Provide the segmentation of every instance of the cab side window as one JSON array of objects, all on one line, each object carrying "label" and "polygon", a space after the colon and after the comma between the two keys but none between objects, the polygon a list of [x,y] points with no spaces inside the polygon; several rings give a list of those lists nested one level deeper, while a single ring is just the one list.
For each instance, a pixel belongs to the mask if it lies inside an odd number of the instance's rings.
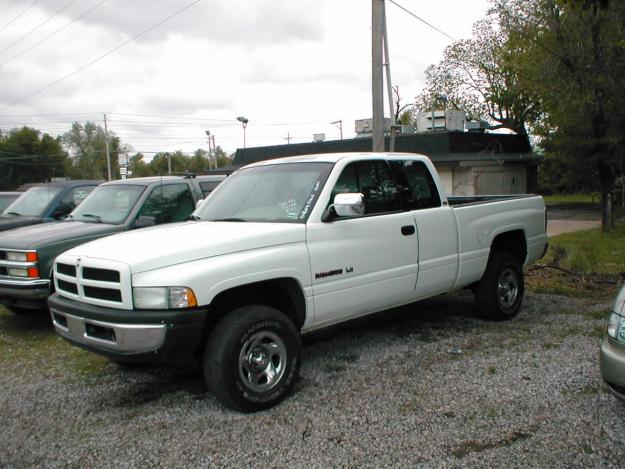
[{"label": "cab side window", "polygon": [[419,161],[407,160],[392,160],[389,164],[397,180],[403,203],[406,208],[410,210],[415,210],[427,208],[438,207],[441,205],[439,193],[431,174],[425,164]]},{"label": "cab side window", "polygon": [[392,212],[401,210],[401,203],[396,183],[392,173],[387,165],[384,161],[364,161],[360,162],[352,163],[345,167],[332,191],[331,201],[333,201],[336,194],[341,193],[362,193],[364,197],[365,211],[365,215]]},{"label": "cab side window", "polygon": [[186,184],[168,184],[154,188],[144,204],[137,217],[145,216],[154,218],[154,224],[158,224],[167,223],[185,220],[194,210],[194,201],[189,188]]}]

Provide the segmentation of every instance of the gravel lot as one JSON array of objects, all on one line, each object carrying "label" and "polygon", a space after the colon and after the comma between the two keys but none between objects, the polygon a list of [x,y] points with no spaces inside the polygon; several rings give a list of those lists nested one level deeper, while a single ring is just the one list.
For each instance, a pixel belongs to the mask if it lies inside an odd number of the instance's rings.
[{"label": "gravel lot", "polygon": [[443,296],[317,334],[305,340],[304,363],[295,394],[273,409],[249,416],[227,410],[205,392],[197,365],[123,370],[99,357],[75,348],[56,337],[45,318],[15,317],[0,309],[0,467],[352,467],[623,467],[625,455],[625,409],[604,388],[598,370],[598,349],[611,299],[578,299],[549,295],[527,295],[522,313],[512,322],[494,323],[474,318],[472,296],[461,293]]}]

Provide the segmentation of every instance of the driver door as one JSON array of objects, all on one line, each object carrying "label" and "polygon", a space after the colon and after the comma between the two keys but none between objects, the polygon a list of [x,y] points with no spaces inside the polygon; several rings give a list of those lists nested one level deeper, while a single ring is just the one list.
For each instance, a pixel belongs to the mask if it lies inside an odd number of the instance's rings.
[{"label": "driver door", "polygon": [[397,186],[387,163],[381,159],[350,163],[345,167],[332,192],[332,200],[337,193],[358,192],[364,195],[365,213],[362,217],[336,218],[329,222],[311,223],[307,224],[307,237],[312,273],[312,284],[315,307],[315,326],[325,325],[408,302],[413,296],[418,270],[418,241],[414,218],[411,213],[403,211]]}]

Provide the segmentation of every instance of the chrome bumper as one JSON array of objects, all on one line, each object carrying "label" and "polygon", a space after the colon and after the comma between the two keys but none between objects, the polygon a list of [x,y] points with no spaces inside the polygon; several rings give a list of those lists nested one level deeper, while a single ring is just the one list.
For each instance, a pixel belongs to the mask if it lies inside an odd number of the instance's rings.
[{"label": "chrome bumper", "polygon": [[107,351],[111,351],[131,354],[152,352],[159,349],[164,344],[167,326],[163,324],[154,325],[144,324],[125,324],[105,322],[88,319],[68,314],[53,308],[50,309],[53,325],[58,333],[70,341]]}]

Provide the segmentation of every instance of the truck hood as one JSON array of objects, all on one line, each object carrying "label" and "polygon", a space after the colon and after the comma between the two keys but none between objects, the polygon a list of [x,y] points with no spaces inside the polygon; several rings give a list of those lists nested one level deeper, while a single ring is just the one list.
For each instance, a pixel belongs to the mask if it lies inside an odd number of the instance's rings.
[{"label": "truck hood", "polygon": [[5,215],[0,217],[0,231],[3,231],[25,226],[39,224],[43,222],[43,220],[41,217],[29,216]]},{"label": "truck hood", "polygon": [[41,247],[61,243],[69,239],[79,240],[83,238],[91,239],[95,236],[104,236],[118,231],[123,228],[119,225],[115,225],[100,223],[89,223],[74,221],[62,221],[58,222],[46,223],[24,227],[0,233],[0,249],[37,249]]},{"label": "truck hood", "polygon": [[133,274],[168,266],[216,256],[285,244],[304,242],[306,237],[306,228],[304,224],[232,222],[187,222],[165,225],[124,233],[87,243],[70,250],[67,254],[118,261],[129,265]]}]

